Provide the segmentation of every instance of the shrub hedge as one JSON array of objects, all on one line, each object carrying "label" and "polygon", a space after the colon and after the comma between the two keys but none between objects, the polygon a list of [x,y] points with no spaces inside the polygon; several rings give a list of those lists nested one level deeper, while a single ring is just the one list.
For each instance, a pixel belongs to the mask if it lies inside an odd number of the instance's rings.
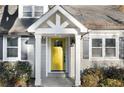
[{"label": "shrub hedge", "polygon": [[23,62],[17,61],[19,62],[0,62],[0,86],[3,87],[10,86],[8,87],[17,86],[17,84],[15,84],[19,81],[21,81],[25,82],[25,85],[18,84],[18,86],[27,86],[27,84],[30,79],[32,70],[31,71],[31,66],[29,62]]},{"label": "shrub hedge", "polygon": [[112,67],[108,68],[93,68],[85,69],[81,75],[81,86],[86,87],[123,87],[124,85],[124,69],[120,68],[118,69],[115,67]]}]

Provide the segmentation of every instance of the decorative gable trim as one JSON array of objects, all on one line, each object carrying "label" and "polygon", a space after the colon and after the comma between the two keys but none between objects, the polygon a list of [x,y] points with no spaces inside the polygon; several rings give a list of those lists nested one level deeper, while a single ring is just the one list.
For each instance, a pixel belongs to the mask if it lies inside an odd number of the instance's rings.
[{"label": "decorative gable trim", "polygon": [[[35,32],[36,29],[45,21],[49,18],[55,13],[58,11],[61,13],[68,19],[77,26],[80,30],[80,32],[87,32],[87,28],[85,27],[83,26],[85,25],[83,25],[77,20],[69,13],[61,6],[57,6],[59,5],[55,6],[44,15],[38,20],[27,29],[29,33],[30,32]],[[54,24],[52,24],[52,23],[48,21],[47,24],[52,25],[50,26],[54,26]],[[66,27],[68,24],[69,23],[65,23],[64,22],[63,27]],[[57,18],[59,18],[58,16]]]}]

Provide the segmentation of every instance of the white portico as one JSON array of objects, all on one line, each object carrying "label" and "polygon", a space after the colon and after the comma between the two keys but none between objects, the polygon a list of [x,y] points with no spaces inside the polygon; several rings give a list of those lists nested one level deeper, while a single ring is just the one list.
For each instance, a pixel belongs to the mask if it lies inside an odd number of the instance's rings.
[{"label": "white portico", "polygon": [[[42,73],[43,72],[41,68],[43,64],[43,62],[42,62],[42,57],[41,57],[43,52],[42,52],[42,39],[44,37],[46,38],[46,55],[48,55],[46,56],[46,63],[45,63],[46,68],[45,69],[44,71],[45,71],[45,75],[47,77],[49,76],[49,73],[52,74],[64,73],[64,72],[67,72],[69,74],[68,68],[69,69],[69,66],[67,66],[70,63],[69,56],[70,54],[68,52],[70,51],[68,49],[69,49],[69,46],[71,46],[69,45],[71,41],[70,41],[70,37],[74,37],[74,40],[75,40],[75,63],[74,63],[75,78],[74,78],[74,81],[75,81],[75,86],[77,86],[80,85],[80,60],[82,59],[80,58],[80,42],[82,42],[80,41],[81,40],[81,35],[85,34],[87,31],[87,29],[71,15],[65,10],[61,6],[55,6],[45,14],[39,19],[36,22],[28,28],[28,32],[34,33],[35,36],[35,85],[38,86],[42,85]],[[52,58],[53,57],[53,54],[51,53],[52,52],[52,39],[53,39],[53,41],[57,41],[57,42],[53,42],[53,44],[55,44],[55,47],[58,46],[60,47],[61,46],[62,49],[62,53],[63,53],[64,57],[62,58],[63,59],[62,62],[60,63],[65,64],[61,66],[59,65],[60,67],[59,68],[57,67],[55,68],[55,66],[53,66],[53,68],[51,67],[52,64],[55,65],[52,63],[54,59]],[[58,41],[57,40],[59,40],[61,42],[57,43]],[[60,57],[57,57],[61,59]],[[56,45],[56,43],[58,44]],[[64,63],[61,63],[64,62]]]}]

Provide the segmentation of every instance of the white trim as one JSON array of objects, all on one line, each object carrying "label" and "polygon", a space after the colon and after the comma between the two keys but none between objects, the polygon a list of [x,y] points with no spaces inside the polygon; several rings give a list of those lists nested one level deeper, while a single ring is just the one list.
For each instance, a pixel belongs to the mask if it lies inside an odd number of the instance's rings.
[{"label": "white trim", "polygon": [[91,50],[92,51],[91,47],[92,49],[92,39],[89,35],[89,60],[91,61],[92,54]]},{"label": "white trim", "polygon": [[120,59],[119,56],[119,37],[120,36],[116,37],[116,56],[119,60]]},{"label": "white trim", "polygon": [[[42,28],[38,28],[40,29],[36,29],[38,30],[34,33],[39,34],[77,34],[77,30],[76,30],[72,28],[68,29],[70,28],[64,29],[59,29],[59,31],[54,29]],[[61,30],[62,30],[62,31],[61,32]]]},{"label": "white trim", "polygon": [[[92,35],[90,32],[89,39],[90,37],[89,42],[89,58],[90,62],[92,60],[113,60],[111,59],[118,60],[119,58],[119,34],[117,34],[113,33],[115,34],[111,33],[110,34],[106,32],[107,33],[102,33],[98,32],[101,34],[96,33],[92,33]],[[105,40],[110,38],[111,40],[111,38],[116,40],[115,44],[116,42],[116,48],[115,46],[116,52],[115,57],[106,57],[105,54],[105,47],[106,49],[105,44]],[[102,57],[92,57],[92,39],[102,39]]]},{"label": "white trim", "polygon": [[67,56],[68,60],[67,58],[68,64],[68,70],[69,74],[68,72],[69,77],[71,77],[71,63],[72,65],[71,60],[71,56],[70,52],[71,54],[70,50],[71,52],[70,47],[70,37],[68,37],[67,40],[68,40],[67,49]]},{"label": "white trim", "polygon": [[6,59],[7,51],[7,47],[6,49],[7,45],[6,36],[3,36],[3,61],[7,60]]},{"label": "white trim", "polygon": [[80,41],[81,37],[80,35],[75,35],[75,46],[76,44],[75,49],[75,86],[79,86],[81,84],[80,77],[80,64],[81,60],[80,53],[80,47],[81,39]]},{"label": "white trim", "polygon": [[50,27],[54,28],[55,26],[55,24],[49,20],[48,19],[47,23]]},{"label": "white trim", "polygon": [[101,38],[102,42],[102,57],[104,58],[108,58],[106,57],[105,56],[105,52],[106,54],[105,49],[105,42],[106,38]]},{"label": "white trim", "polygon": [[[71,15],[60,6],[58,6],[58,5],[54,7],[48,12],[38,20],[27,29],[29,33],[30,32],[35,32],[36,31],[37,33],[36,29],[45,21],[56,12],[58,11],[64,15],[66,16],[64,17],[66,17],[73,23],[80,29],[80,32],[87,32],[87,28],[85,27]],[[57,18],[58,19],[59,19],[58,15]],[[70,19],[71,19],[72,20],[70,20]]]},{"label": "white trim", "polygon": [[23,18],[23,5],[19,5],[18,7],[18,9],[19,7],[18,12],[19,10],[18,15],[19,18]]},{"label": "white trim", "polygon": [[60,23],[61,20],[59,15],[57,13],[56,15],[56,25],[58,28],[61,24]]},{"label": "white trim", "polygon": [[19,18],[39,18],[45,13],[48,11],[48,5],[37,5],[38,6],[43,6],[43,14],[42,15],[37,17],[34,15],[35,9],[35,7],[36,5],[31,5],[32,7],[32,16],[30,17],[23,16],[23,7],[26,6],[30,6],[28,5],[19,5],[19,10],[18,15],[19,13]]},{"label": "white trim", "polygon": [[51,39],[49,37],[48,49],[49,49],[48,53],[49,51],[49,56],[48,69],[48,73],[52,72],[51,71]]},{"label": "white trim", "polygon": [[48,64],[49,58],[48,53],[49,55],[48,50],[48,37],[46,37],[46,78],[48,75],[49,68],[48,70],[49,66],[48,65],[49,63]]},{"label": "white trim", "polygon": [[42,51],[41,47],[42,49],[41,45],[42,47],[41,43],[42,45],[41,40],[42,36],[40,35],[35,35],[35,85],[37,86],[41,86],[42,82],[41,75],[41,67],[42,63],[41,65],[42,61],[41,56],[41,49]]},{"label": "white trim", "polygon": [[111,34],[114,33],[112,34],[116,33],[119,34],[123,32],[124,32],[124,30],[96,30],[88,29],[88,32],[93,33],[91,34],[96,33],[102,33],[100,34],[107,33]]},{"label": "white trim", "polygon": [[21,60],[21,37],[18,37],[18,60]]},{"label": "white trim", "polygon": [[[3,61],[17,61],[21,60],[21,37],[18,37],[18,46],[14,48],[16,48],[18,49],[18,56],[16,57],[7,57],[7,47],[8,49],[7,42],[7,37],[9,36],[3,36],[3,52],[4,50],[3,55]],[[11,48],[10,45],[9,48]],[[13,48],[13,47],[12,46],[12,48]]]},{"label": "white trim", "polygon": [[61,24],[62,28],[63,28],[67,27],[69,24],[66,20],[63,24],[62,22],[62,26]]}]

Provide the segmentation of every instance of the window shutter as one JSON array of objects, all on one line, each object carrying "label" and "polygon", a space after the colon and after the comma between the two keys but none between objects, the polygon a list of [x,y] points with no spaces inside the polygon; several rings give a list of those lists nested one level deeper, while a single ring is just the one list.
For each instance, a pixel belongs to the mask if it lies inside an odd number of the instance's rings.
[{"label": "window shutter", "polygon": [[120,59],[124,59],[124,37],[120,37],[119,40],[119,57]]},{"label": "window shutter", "polygon": [[89,39],[84,37],[83,40],[83,59],[89,59]]},{"label": "window shutter", "polygon": [[0,36],[0,60],[4,59],[3,58],[3,38],[4,37]]}]

